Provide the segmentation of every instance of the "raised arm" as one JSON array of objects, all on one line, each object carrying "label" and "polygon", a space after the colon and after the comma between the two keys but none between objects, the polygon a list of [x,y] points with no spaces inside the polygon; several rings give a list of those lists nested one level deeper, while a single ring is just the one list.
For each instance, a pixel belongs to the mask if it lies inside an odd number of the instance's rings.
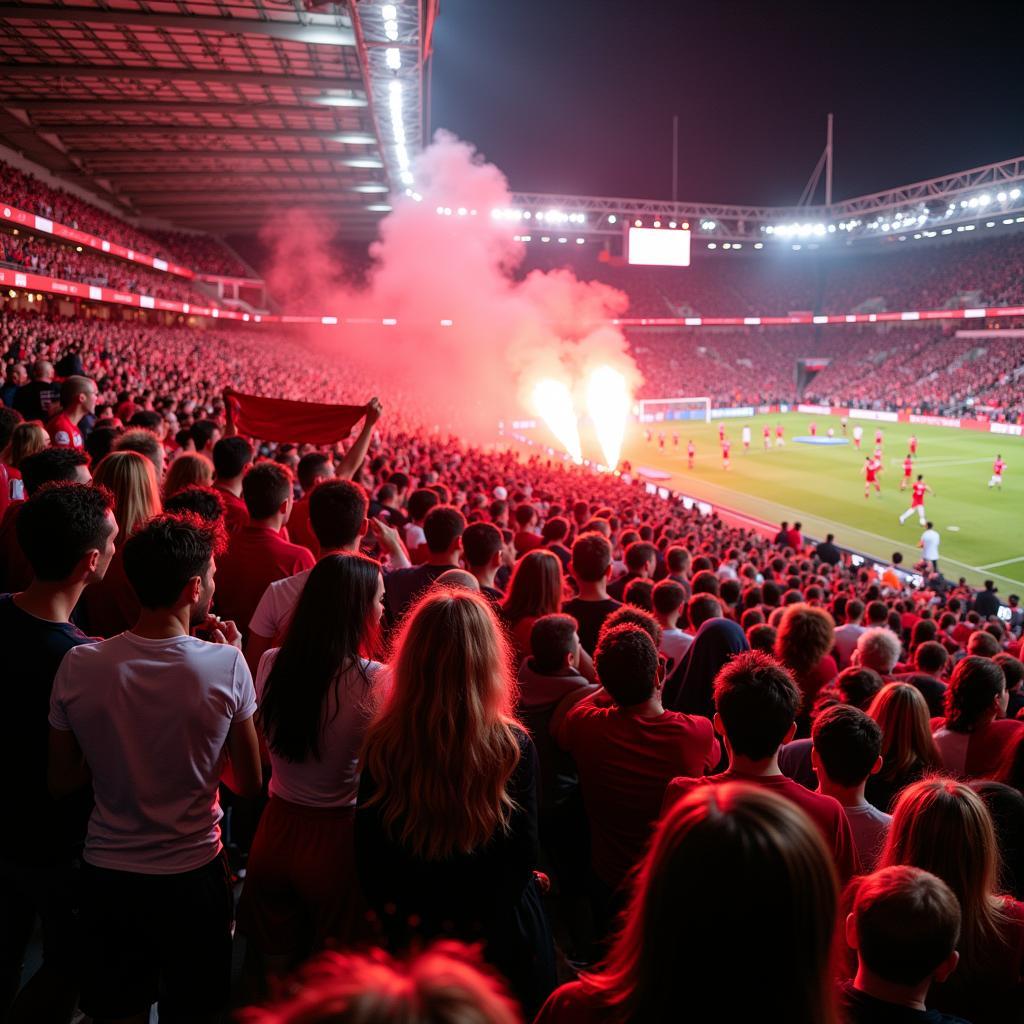
[{"label": "raised arm", "polygon": [[352,479],[364,459],[368,449],[374,427],[380,418],[382,411],[382,406],[378,398],[374,397],[367,404],[363,427],[355,442],[345,455],[336,470],[336,477],[343,479]]}]

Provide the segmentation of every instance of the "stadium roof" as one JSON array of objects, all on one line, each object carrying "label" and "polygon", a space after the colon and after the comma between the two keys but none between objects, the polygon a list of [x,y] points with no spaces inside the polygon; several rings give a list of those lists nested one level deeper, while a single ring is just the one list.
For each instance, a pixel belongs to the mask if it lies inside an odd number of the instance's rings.
[{"label": "stadium roof", "polygon": [[388,192],[407,186],[409,161],[422,145],[422,74],[438,0],[400,0],[346,4],[265,0],[74,0],[70,3],[0,3],[0,142],[136,217],[160,219],[182,227],[221,232],[256,229],[276,207],[301,204],[336,218],[345,234],[365,237],[388,208]]}]

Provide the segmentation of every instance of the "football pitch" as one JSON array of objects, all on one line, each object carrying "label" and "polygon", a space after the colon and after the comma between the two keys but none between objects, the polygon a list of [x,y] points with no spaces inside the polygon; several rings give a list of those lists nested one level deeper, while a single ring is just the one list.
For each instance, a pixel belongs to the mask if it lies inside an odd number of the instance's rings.
[{"label": "football pitch", "polygon": [[[703,423],[678,421],[649,425],[654,437],[646,443],[643,424],[631,424],[622,455],[639,471],[645,466],[670,474],[671,480],[658,481],[674,490],[772,522],[801,520],[805,533],[818,538],[832,531],[838,543],[887,560],[894,551],[902,551],[907,568],[918,560],[920,529],[916,514],[900,525],[898,517],[909,505],[910,491],[899,491],[910,434],[919,439],[914,475],[920,471],[935,494],[926,495],[927,515],[941,535],[940,566],[947,578],[963,576],[976,585],[986,578],[994,579],[1002,597],[1024,585],[1024,438],[945,428],[864,421],[861,452],[852,443],[853,419],[847,424],[848,445],[830,447],[796,442],[795,437],[809,435],[809,422],[816,419],[819,439],[831,426],[838,438],[844,437],[839,418],[792,413]],[[881,494],[864,499],[863,459],[872,451],[875,428],[880,425],[884,434]],[[723,422],[732,445],[730,470],[723,469],[718,439],[718,423]],[[1002,490],[987,487],[997,452],[1007,463]],[[686,444],[691,437],[697,447],[694,470],[687,469]],[[774,424],[785,427],[785,448],[775,448]],[[742,427],[750,424],[751,448],[745,453],[741,443]],[[772,430],[770,451],[763,451],[762,430],[766,423]],[[658,432],[666,434],[665,451],[658,450]],[[677,431],[681,442],[675,450],[671,435]]]}]

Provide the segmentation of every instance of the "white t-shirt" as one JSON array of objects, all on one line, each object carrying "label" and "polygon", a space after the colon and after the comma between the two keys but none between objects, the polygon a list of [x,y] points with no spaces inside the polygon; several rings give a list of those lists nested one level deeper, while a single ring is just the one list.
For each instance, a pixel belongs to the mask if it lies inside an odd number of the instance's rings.
[{"label": "white t-shirt", "polygon": [[187,872],[208,864],[221,849],[218,784],[226,756],[225,744],[231,724],[249,719],[257,710],[252,678],[241,652],[236,647],[185,637],[146,639],[129,631],[104,641],[71,649],[62,661],[52,688],[49,721],[52,728],[74,732],[92,774],[95,803],[88,827],[83,859],[97,867],[155,875]]},{"label": "white t-shirt", "polygon": [[272,582],[266,589],[258,604],[249,624],[250,632],[269,639],[279,641],[283,632],[289,621],[312,569]]},{"label": "white t-shirt", "polygon": [[[324,724],[320,749],[321,760],[311,759],[301,762],[290,762],[269,749],[272,771],[269,791],[271,795],[301,805],[319,807],[342,807],[356,805],[359,781],[358,754],[369,722],[385,693],[389,676],[385,665],[361,659],[366,681],[353,668],[342,674],[336,682],[336,691],[327,698],[327,713],[336,712]],[[265,686],[279,649],[274,647],[263,655],[257,670],[256,690],[261,702]]]},{"label": "white t-shirt", "polygon": [[426,543],[425,533],[421,525],[409,521],[404,528],[404,539],[407,550],[411,553],[416,551],[420,545]]},{"label": "white t-shirt", "polygon": [[692,635],[678,628],[663,629],[659,652],[671,661],[673,669],[677,667],[693,641]]},{"label": "white t-shirt", "polygon": [[922,550],[924,558],[933,561],[938,559],[939,555],[940,534],[935,529],[928,529],[921,534]]}]

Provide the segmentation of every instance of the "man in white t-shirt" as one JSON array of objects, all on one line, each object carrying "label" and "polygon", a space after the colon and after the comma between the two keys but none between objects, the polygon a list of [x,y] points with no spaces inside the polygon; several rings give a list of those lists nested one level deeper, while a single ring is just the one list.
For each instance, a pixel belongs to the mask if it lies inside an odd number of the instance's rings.
[{"label": "man in white t-shirt", "polygon": [[[389,557],[389,568],[406,568],[410,565],[407,554],[396,529],[377,519],[367,520],[368,498],[362,486],[349,480],[322,481],[311,493],[309,499],[309,523],[318,543],[321,559],[332,555],[356,553],[370,528],[379,546]],[[245,647],[246,658],[251,670],[255,672],[265,651],[280,643],[282,634],[289,621],[312,569],[272,582],[265,591],[251,619]]]},{"label": "man in white t-shirt", "polygon": [[930,563],[930,572],[938,572],[938,564],[940,537],[932,522],[928,521],[925,529],[920,538],[918,546],[922,549],[923,558]]},{"label": "man in white t-shirt", "polygon": [[[213,1020],[227,1008],[230,982],[233,905],[230,876],[221,840],[218,786],[221,780],[242,796],[257,796],[262,782],[258,740],[253,720],[256,702],[252,679],[240,649],[240,638],[235,624],[208,618],[214,585],[217,532],[196,517],[164,515],[150,520],[130,537],[123,549],[123,567],[142,607],[136,626],[112,639],[71,649],[62,661],[54,681],[50,705],[50,787],[55,796],[72,792],[91,780],[95,799],[84,848],[82,915],[84,956],[81,1007],[92,1018],[145,1020],[151,1004],[159,1000],[162,1019]],[[212,643],[192,636],[194,629],[206,630]]]},{"label": "man in white t-shirt", "polygon": [[652,594],[653,609],[658,622],[662,629],[662,637],[658,652],[666,659],[666,674],[677,667],[693,641],[693,636],[678,627],[678,622],[686,601],[686,593],[679,583],[670,579],[664,579],[655,585]]}]

